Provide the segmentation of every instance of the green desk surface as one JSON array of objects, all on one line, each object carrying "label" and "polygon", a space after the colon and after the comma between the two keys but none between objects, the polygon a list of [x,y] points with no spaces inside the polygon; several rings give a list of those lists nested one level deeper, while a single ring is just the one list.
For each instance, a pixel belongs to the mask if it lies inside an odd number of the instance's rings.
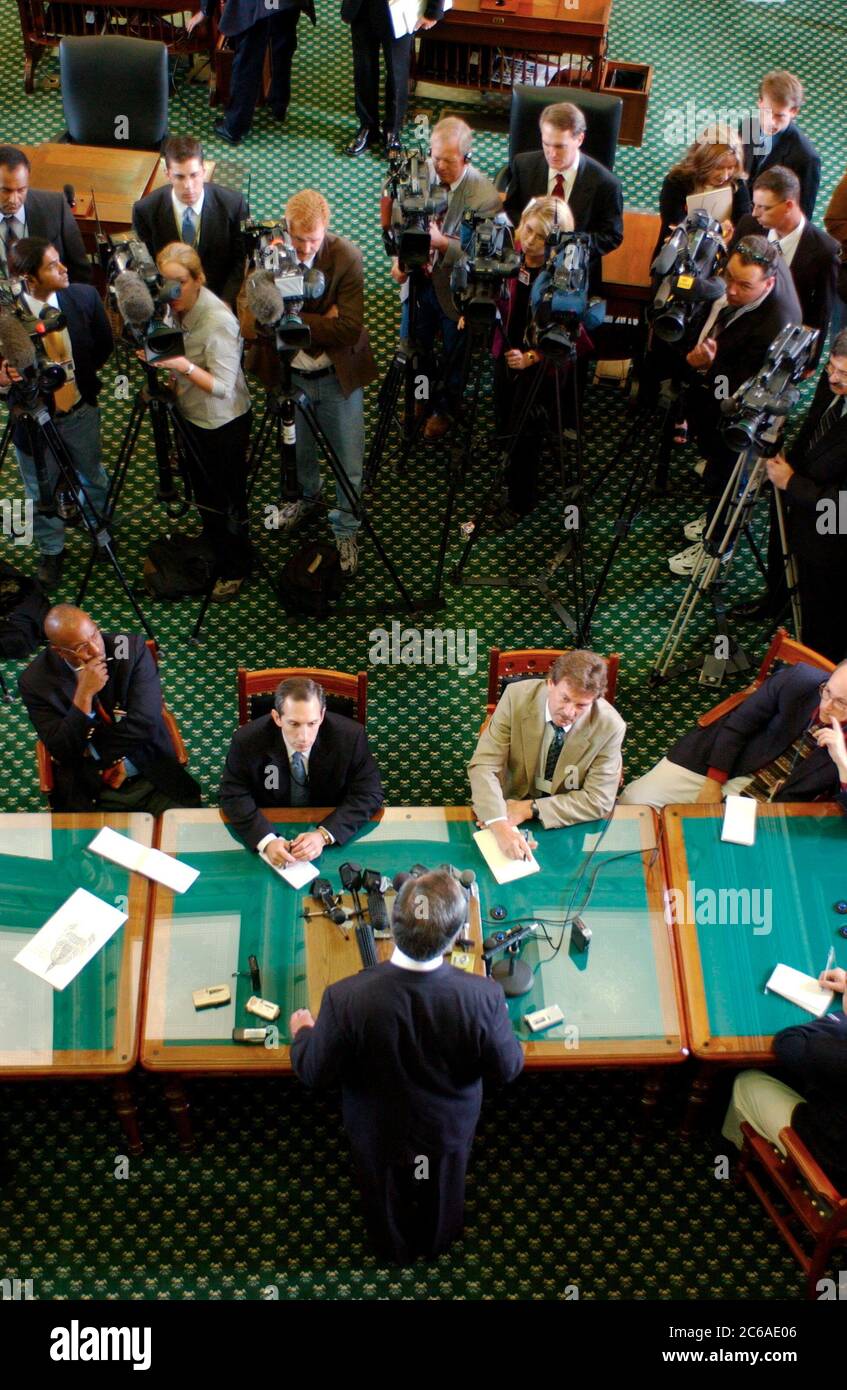
[{"label": "green desk surface", "polygon": [[[148,814],[52,815],[48,814],[0,814],[0,1077],[128,1072],[136,1062],[141,961],[149,900],[149,881],[85,851],[97,830],[106,824],[144,845],[152,845],[155,820]],[[62,992],[15,963],[14,956],[79,886],[129,913],[129,919]]]},{"label": "green desk surface", "polygon": [[847,919],[834,912],[834,902],[847,897],[847,821],[836,806],[822,803],[759,806],[754,846],[746,847],[721,842],[722,806],[668,807],[664,813],[671,897],[667,906],[678,940],[692,1052],[701,1058],[758,1061],[770,1057],[772,1036],[783,1027],[809,1020],[812,1015],[763,988],[774,967],[780,962],[817,977],[824,968],[830,946],[836,947],[836,964],[847,966],[847,943],[836,931]]},{"label": "green desk surface", "polygon": [[[160,846],[200,870],[200,877],[182,897],[156,887],[141,1050],[143,1065],[170,1071],[275,1069],[289,1066],[287,1025],[291,1010],[308,1005],[317,1010],[324,984],[360,968],[358,953],[324,918],[307,924],[301,915],[308,889],[296,893],[236,839],[217,811],[173,811],[163,816]],[[569,952],[570,929],[548,925],[552,945],[541,937],[526,943],[521,956],[535,971],[532,992],[508,1004],[516,1034],[527,1043],[527,1060],[534,1065],[576,1065],[676,1061],[685,1056],[672,941],[663,916],[664,884],[653,813],[645,808],[619,808],[575,896],[576,908],[588,897],[591,873],[600,869],[582,916],[594,935],[588,956]],[[474,825],[467,808],[390,808],[343,847],[323,852],[319,869],[339,889],[338,866],[349,859],[390,876],[418,861],[432,868],[447,862],[477,871],[485,936],[501,925],[490,918],[493,905],[506,907],[506,925],[531,918],[563,919],[590,848],[603,826],[598,823],[538,834],[541,874],[498,888],[473,842]],[[232,1044],[232,1028],[258,1024],[243,1008],[252,990],[249,978],[232,976],[246,969],[249,954],[258,957],[264,996],[281,1006],[278,1031],[267,1047]],[[533,1041],[522,1016],[554,1002],[559,1003],[566,1023]],[[191,992],[203,986],[227,983],[232,988],[232,1003],[219,1009],[194,1011]],[[282,810],[270,817],[292,832],[311,821]]]}]

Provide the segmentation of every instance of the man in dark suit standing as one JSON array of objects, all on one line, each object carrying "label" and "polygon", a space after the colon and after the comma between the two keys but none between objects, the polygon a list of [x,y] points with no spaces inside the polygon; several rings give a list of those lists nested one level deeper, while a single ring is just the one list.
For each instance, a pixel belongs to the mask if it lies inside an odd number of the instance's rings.
[{"label": "man in dark suit standing", "polygon": [[820,180],[821,166],[820,156],[810,140],[795,123],[804,99],[803,85],[797,77],[785,70],[776,70],[767,74],[761,81],[758,100],[758,132],[743,144],[744,164],[751,185],[760,173],[777,165],[790,168],[798,175],[801,187],[800,204],[808,219],[813,217]]},{"label": "man in dark suit standing", "polygon": [[438,870],[408,881],[397,895],[392,914],[393,954],[391,959],[330,986],[323,995],[317,1022],[307,1010],[296,1010],[290,1021],[292,1067],[307,1087],[342,1086],[342,1115],[351,1143],[371,1241],[382,1257],[400,1264],[437,1256],[463,1233],[465,1171],[481,1107],[483,1081],[508,1084],[523,1070],[523,1052],[513,1033],[501,987],[495,981],[458,970],[443,960],[468,918],[465,893],[449,875]]},{"label": "man in dark suit standing", "polygon": [[144,638],[138,634],[104,633],[87,613],[68,604],[53,607],[45,617],[44,630],[48,645],[19,677],[19,691],[35,730],[55,762],[52,809],[76,812],[111,808],[160,814],[168,808],[200,805],[200,788],[179,764],[163,716],[162,692],[156,665]]},{"label": "man in dark suit standing", "polygon": [[[215,124],[214,133],[230,144],[238,144],[250,130],[261,85],[266,50],[270,44],[272,73],[269,105],[274,118],[281,122],[285,120],[291,94],[291,72],[293,57],[297,47],[297,24],[302,9],[316,23],[314,0],[225,0],[218,28],[235,50],[231,78],[231,95],[225,119]],[[201,0],[200,10],[193,15],[187,25],[189,32],[204,19],[211,17],[219,0]]]},{"label": "man in dark suit standing", "polygon": [[805,326],[819,329],[819,335],[809,367],[809,374],[817,368],[829,327],[840,260],[840,246],[835,240],[808,220],[800,207],[800,184],[796,174],[790,169],[774,166],[758,176],[753,187],[753,214],[742,217],[736,225],[730,252],[739,241],[750,235],[765,235],[770,242],[778,245],[790,270],[800,303]]},{"label": "man in dark suit standing", "polygon": [[[380,84],[379,55],[382,48],[385,66],[385,117],[382,129],[384,145],[387,152],[400,148],[400,139],[407,108],[412,33],[396,37],[387,0],[342,0],[341,19],[350,25],[353,50],[355,107],[360,127],[344,152],[352,157],[362,154],[367,148],[380,143]],[[423,14],[416,21],[414,31],[430,29],[443,16],[443,0],[427,0]]]},{"label": "man in dark suit standing", "polygon": [[[352,719],[326,711],[326,696],[321,686],[308,678],[292,677],[280,683],[275,692],[272,711],[237,730],[231,742],[220,787],[221,808],[248,848],[264,853],[273,865],[316,859],[328,844],[344,844],[384,803],[378,769],[371,754],[364,729]],[[299,835],[291,842],[278,835],[259,807],[335,807],[316,829]]]},{"label": "man in dark suit standing", "polygon": [[[64,368],[67,380],[53,392],[52,420],[86,492],[89,519],[96,523],[105,506],[109,482],[101,461],[99,412],[97,405],[100,384],[97,374],[113,351],[112,333],[100,299],[92,285],[69,285],[68,270],[61,261],[56,247],[43,238],[30,237],[15,241],[9,253],[9,268],[24,284],[23,298],[28,310],[38,318],[47,308],[61,311],[67,321],[64,329],[43,334],[44,355]],[[60,481],[59,467],[48,449],[43,470],[36,465],[37,427],[19,418],[12,435],[25,492],[34,505],[33,533],[40,555],[37,577],[48,589],[59,583],[64,561],[65,525],[57,510],[55,493]],[[6,390],[19,379],[14,368],[0,362],[0,388]]]},{"label": "man in dark suit standing", "polygon": [[246,251],[240,225],[249,215],[247,204],[240,193],[205,180],[204,154],[200,141],[193,137],[172,137],[166,142],[163,153],[169,183],[133,205],[133,227],[154,258],[167,245],[178,239],[195,248],[202,262],[208,288],[234,309],[244,276]]},{"label": "man in dark suit standing", "polygon": [[55,246],[72,283],[88,284],[91,280],[91,267],[78,226],[64,194],[33,189],[29,187],[30,163],[24,152],[14,146],[2,145],[0,149],[0,274],[7,275],[8,253],[15,241],[31,237],[43,238]]},{"label": "man in dark suit standing", "polygon": [[847,746],[843,735],[847,719],[847,661],[826,677],[820,669],[804,664],[787,666],[767,678],[758,690],[720,719],[705,726],[697,725],[683,736],[653,768],[625,788],[619,799],[624,804],[649,805],[658,810],[669,804],[718,803],[728,794],[745,795],[760,801],[790,801],[837,800],[847,812]]},{"label": "man in dark suit standing", "polygon": [[623,237],[623,201],[620,180],[600,163],[581,152],[587,124],[582,111],[571,103],[558,103],[543,109],[539,121],[542,150],[517,154],[511,164],[504,208],[515,227],[531,198],[554,196],[567,200],[573,216],[575,231],[587,233],[591,236],[591,289],[598,292],[602,276],[601,258],[621,244]]}]

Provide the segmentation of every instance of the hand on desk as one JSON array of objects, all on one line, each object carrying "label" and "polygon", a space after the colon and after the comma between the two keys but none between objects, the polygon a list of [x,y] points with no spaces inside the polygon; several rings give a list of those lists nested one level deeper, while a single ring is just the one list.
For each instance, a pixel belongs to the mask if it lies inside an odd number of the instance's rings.
[{"label": "hand on desk", "polygon": [[843,996],[843,1009],[847,1014],[847,970],[835,967],[823,972],[819,978],[819,983],[822,987],[826,987]]},{"label": "hand on desk", "polygon": [[272,865],[277,866],[294,864],[296,861],[290,851],[291,847],[290,842],[282,837],[278,837],[265,845],[264,854]]},{"label": "hand on desk", "polygon": [[532,839],[528,841],[512,823],[501,821],[491,824],[490,828],[501,851],[507,858],[526,859],[531,858],[531,851],[537,846],[537,842]]},{"label": "hand on desk", "polygon": [[289,1034],[293,1038],[299,1029],[305,1027],[311,1028],[315,1026],[315,1020],[308,1009],[300,1009],[295,1011],[290,1015],[289,1026]]},{"label": "hand on desk", "polygon": [[316,830],[308,832],[299,834],[290,844],[291,855],[295,861],[305,861],[317,859],[325,847],[324,837]]}]

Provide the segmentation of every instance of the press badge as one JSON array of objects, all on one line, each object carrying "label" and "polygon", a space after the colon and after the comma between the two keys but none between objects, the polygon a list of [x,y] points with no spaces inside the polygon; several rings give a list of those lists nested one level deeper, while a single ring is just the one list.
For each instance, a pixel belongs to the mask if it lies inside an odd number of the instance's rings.
[{"label": "press badge", "polygon": [[519,283],[526,285],[530,285],[530,275],[527,267],[523,266],[519,271],[518,277]]}]

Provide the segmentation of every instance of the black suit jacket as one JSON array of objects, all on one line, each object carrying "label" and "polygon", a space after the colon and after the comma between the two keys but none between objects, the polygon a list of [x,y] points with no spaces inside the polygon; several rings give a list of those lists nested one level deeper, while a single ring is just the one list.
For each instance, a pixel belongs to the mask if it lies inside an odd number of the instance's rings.
[{"label": "black suit jacket", "polygon": [[[344,22],[352,23],[368,14],[373,24],[374,17],[379,17],[375,29],[383,36],[389,38],[394,37],[387,0],[348,0],[342,0],[341,9],[341,17]],[[444,15],[443,0],[428,0],[423,17],[439,21]]]},{"label": "black suit jacket", "polygon": [[[660,191],[659,210],[661,221],[659,234],[654,252],[655,256],[670,233],[671,229],[684,221],[687,214],[686,198],[695,191],[692,181],[670,173],[665,177]],[[739,179],[734,188],[730,218],[734,226],[744,217],[750,214],[751,204],[750,194],[746,180]]]},{"label": "black suit jacket", "polygon": [[792,169],[799,178],[801,186],[800,204],[807,217],[812,219],[819,187],[821,170],[821,159],[811,140],[792,122],[786,129],[773,137],[762,137],[762,142],[768,146],[763,158],[758,153],[751,142],[743,146],[744,166],[752,183],[757,175],[776,165]]},{"label": "black suit jacket", "polygon": [[[798,435],[786,454],[795,472],[783,494],[788,503],[790,543],[795,554],[813,565],[830,564],[840,569],[835,586],[841,585],[847,560],[847,533],[839,523],[839,507],[847,509],[847,416],[842,415],[817,442],[810,442],[821,417],[834,398],[825,372],[819,380],[815,396]],[[829,513],[834,520],[834,525],[820,525]],[[833,601],[839,601],[837,586],[833,591]]]},{"label": "black suit jacket", "polygon": [[302,1082],[311,1087],[341,1086],[344,1123],[360,1161],[382,1164],[470,1149],[480,1110],[483,1080],[506,1082],[513,1080],[523,1068],[523,1051],[513,1034],[501,986],[491,979],[468,974],[444,963],[432,972],[416,972],[386,962],[331,985],[324,993],[316,1026],[298,1030],[291,1047],[292,1067]]},{"label": "black suit jacket", "polygon": [[[46,647],[19,676],[19,692],[39,738],[56,761],[56,804],[72,809],[85,809],[92,803],[83,768],[90,742],[105,768],[126,756],[141,772],[159,785],[158,766],[163,759],[168,765],[176,765],[172,743],[162,717],[162,691],[156,666],[142,635],[102,633],[107,657],[111,657],[108,680],[98,698],[109,719],[98,713],[91,720],[72,703],[76,689],[76,674],[60,655]],[[126,654],[116,655],[116,642],[126,642]]]},{"label": "black suit jacket", "polygon": [[[828,329],[840,263],[841,248],[838,242],[807,219],[804,229],[789,268],[801,306],[803,325],[819,329],[819,335],[810,366],[816,367],[820,359]],[[742,237],[752,235],[768,236],[766,231],[751,213],[737,223],[730,252]]]},{"label": "black suit jacket", "polygon": [[[383,794],[378,769],[369,749],[364,729],[355,721],[327,711],[309,757],[309,806],[336,808],[321,822],[341,846],[383,805]],[[236,731],[231,742],[220,787],[220,805],[235,830],[252,850],[266,835],[278,833],[258,807],[290,807],[290,768],[282,733],[269,714],[252,721]]]},{"label": "black suit jacket", "polygon": [[731,395],[746,380],[757,373],[764,363],[768,347],[782,329],[790,323],[803,322],[800,303],[788,268],[780,257],[775,284],[770,292],[747,312],[729,322],[717,336],[717,350],[714,360],[703,378],[708,393],[712,400],[718,377],[726,378],[727,384],[726,394]]},{"label": "black suit jacket", "polygon": [[[569,200],[576,231],[590,233],[592,254],[592,290],[598,290],[601,278],[601,258],[621,244],[623,237],[623,200],[620,180],[600,163],[580,151],[578,171]],[[546,197],[549,173],[547,162],[542,151],[517,154],[511,164],[504,208],[516,227],[524,210],[532,197]]]},{"label": "black suit jacket", "polygon": [[[101,385],[97,373],[111,355],[113,348],[112,332],[99,295],[93,286],[77,284],[57,293],[59,306],[66,318],[73,356],[76,382],[81,395],[88,404],[96,405]],[[23,426],[17,426],[14,432],[14,442],[26,452],[30,450],[29,436]]]},{"label": "black suit jacket", "polygon": [[[234,308],[245,273],[246,249],[239,224],[249,216],[247,204],[239,192],[225,188],[212,182],[205,184],[199,236],[196,248],[202,262],[208,288]],[[154,258],[164,246],[181,239],[174,212],[170,183],[133,204],[133,227]]]},{"label": "black suit jacket", "polygon": [[29,236],[43,237],[56,247],[69,273],[71,283],[89,284],[92,278],[92,270],[78,226],[64,194],[30,188],[27,193],[25,204],[27,232]]},{"label": "black suit jacket", "polygon": [[[277,0],[276,4],[270,5],[264,0],[224,0],[223,10],[218,25],[220,32],[229,37],[237,36],[261,20],[266,20],[287,9],[300,8],[308,15],[314,25],[316,21],[314,0]],[[208,19],[213,12],[218,0],[201,0],[200,7]]]},{"label": "black suit jacket", "polygon": [[827,1015],[823,1018],[784,1029],[774,1037],[773,1046],[778,1061],[787,1071],[787,1080],[805,1099],[794,1108],[792,1126],[834,1183],[844,1192],[847,1187],[847,1015],[842,1011]]},{"label": "black suit jacket", "polygon": [[[667,754],[668,760],[702,776],[712,769],[727,773],[727,779],[754,773],[785,751],[806,728],[819,705],[818,689],[824,677],[820,670],[805,664],[786,667],[768,678],[759,689],[723,718],[706,727],[696,726],[674,745]],[[847,792],[841,791],[836,767],[825,748],[819,748],[798,764],[775,801],[837,800],[847,811]]]}]

